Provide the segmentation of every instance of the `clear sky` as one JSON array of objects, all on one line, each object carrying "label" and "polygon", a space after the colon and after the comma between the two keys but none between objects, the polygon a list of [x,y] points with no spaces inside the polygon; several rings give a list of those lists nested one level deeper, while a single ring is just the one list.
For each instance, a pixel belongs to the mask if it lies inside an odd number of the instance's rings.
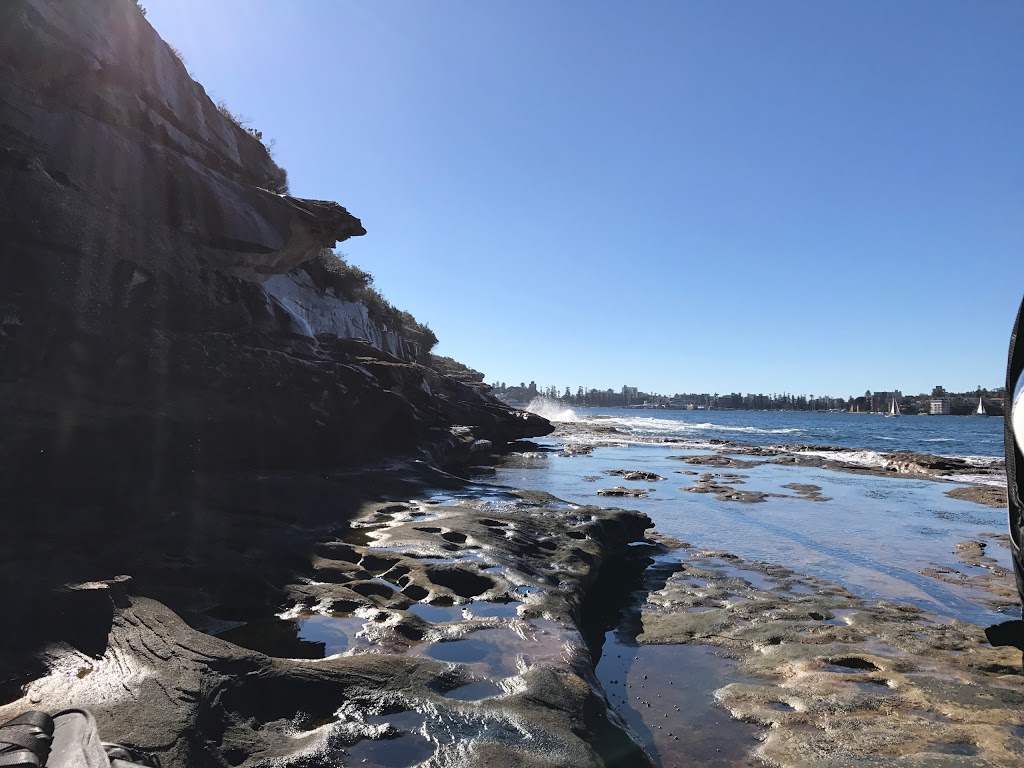
[{"label": "clear sky", "polygon": [[867,389],[929,391],[936,383],[957,391],[1002,383],[1008,337],[1024,283],[1024,4],[1016,0],[827,2],[532,0],[510,2],[291,0],[142,0],[158,33],[181,50],[199,83],[277,142],[277,160],[288,169],[293,195],[338,201],[362,220],[369,234],[339,246],[351,261],[371,272],[385,297],[430,325],[441,340],[437,350],[485,372],[489,381],[620,388],[625,383],[655,392],[720,391],[860,394]]}]

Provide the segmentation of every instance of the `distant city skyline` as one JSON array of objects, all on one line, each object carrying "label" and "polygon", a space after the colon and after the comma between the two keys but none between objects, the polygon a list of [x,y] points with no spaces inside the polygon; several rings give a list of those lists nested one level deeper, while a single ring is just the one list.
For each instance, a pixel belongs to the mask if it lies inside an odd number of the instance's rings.
[{"label": "distant city skyline", "polygon": [[[863,395],[838,396],[812,393],[699,392],[651,393],[634,386],[625,385],[619,389],[577,388],[558,388],[552,385],[538,385],[533,381],[510,386],[505,382],[492,383],[492,393],[508,403],[537,409],[534,403],[557,401],[573,407],[626,408],[643,407],[682,410],[843,411],[866,413],[953,415],[1003,415],[1005,400],[1004,388],[979,388],[966,392],[952,392],[941,386],[933,387],[930,392],[912,393],[899,390],[866,390]],[[544,415],[544,407],[537,412]]]},{"label": "distant city skyline", "polygon": [[150,23],[180,52],[205,89],[273,141],[296,196],[337,201],[361,218],[369,234],[339,246],[393,304],[429,324],[440,340],[437,350],[502,381],[528,369],[540,380],[614,383],[626,372],[655,390],[715,391],[738,381],[756,391],[856,392],[859,380],[921,391],[940,382],[960,390],[1001,379],[1009,334],[1024,287],[1024,146],[1019,133],[1024,120],[1024,3],[969,3],[953,0],[837,4],[803,0],[715,3],[520,0],[516,3],[358,3],[345,0],[145,0]]},{"label": "distant city skyline", "polygon": [[559,393],[563,393],[567,387],[574,394],[581,387],[586,391],[608,391],[619,392],[629,389],[642,393],[664,397],[699,394],[704,395],[724,395],[731,394],[783,396],[788,395],[795,397],[845,399],[863,397],[867,392],[876,393],[887,393],[898,392],[901,396],[912,397],[932,394],[938,387],[951,394],[966,394],[976,392],[979,387],[984,392],[990,393],[1005,389],[1005,382],[992,386],[982,384],[960,389],[946,387],[940,384],[920,390],[896,388],[885,389],[881,388],[874,389],[868,388],[843,394],[833,391],[816,392],[790,389],[764,391],[760,390],[731,388],[710,390],[688,390],[674,389],[667,391],[648,389],[642,386],[626,384],[615,387],[592,386],[581,384],[571,386],[537,382],[533,380],[508,381],[486,377],[485,382],[492,386],[501,384],[507,387],[528,387],[532,384],[536,385],[537,391],[543,393],[553,387]]}]

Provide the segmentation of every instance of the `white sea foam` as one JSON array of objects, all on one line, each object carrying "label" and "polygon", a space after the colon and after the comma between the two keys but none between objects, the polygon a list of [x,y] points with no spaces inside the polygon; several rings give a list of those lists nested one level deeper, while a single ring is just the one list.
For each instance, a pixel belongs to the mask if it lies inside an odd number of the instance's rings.
[{"label": "white sea foam", "polygon": [[[801,454],[816,456],[831,460],[873,468],[885,468],[889,461],[882,453],[864,450],[854,451],[810,451],[800,451]],[[997,487],[1006,485],[1006,477],[1002,471],[995,474],[975,474],[959,473],[936,478],[958,483],[991,486]],[[999,458],[979,456],[956,456],[947,458],[961,459],[972,467],[1001,469],[1002,462]]]},{"label": "white sea foam", "polygon": [[1001,473],[999,474],[972,475],[970,474],[958,474],[947,479],[953,482],[997,487],[1006,487],[1006,475]]},{"label": "white sea foam", "polygon": [[735,426],[721,425],[708,422],[699,422],[695,423],[652,417],[612,417],[600,420],[604,424],[609,424],[638,433],[651,433],[660,435],[669,434],[678,434],[682,435],[705,431],[726,432],[735,432],[753,434],[790,434],[803,432],[798,428],[782,428],[768,429],[749,426]]},{"label": "white sea foam", "polygon": [[575,422],[580,420],[577,414],[572,409],[557,401],[546,397],[536,397],[527,405],[525,410],[547,419],[553,422]]},{"label": "white sea foam", "polygon": [[866,450],[842,451],[823,451],[809,450],[799,452],[803,455],[815,456],[834,461],[879,468],[887,465],[888,461],[880,452]]},{"label": "white sea foam", "polygon": [[966,455],[952,455],[945,458],[958,459],[972,466],[983,467],[997,467],[1002,468],[1006,462],[1001,457]]}]

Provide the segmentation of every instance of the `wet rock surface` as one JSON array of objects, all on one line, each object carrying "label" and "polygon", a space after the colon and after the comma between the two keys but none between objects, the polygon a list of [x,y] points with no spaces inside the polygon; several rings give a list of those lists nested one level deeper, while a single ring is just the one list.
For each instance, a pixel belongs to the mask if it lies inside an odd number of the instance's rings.
[{"label": "wet rock surface", "polygon": [[[647,538],[668,548],[657,555],[632,603],[606,635],[597,674],[610,700],[659,764],[698,766],[851,766],[858,765],[1012,766],[1024,755],[1021,659],[1024,637],[1012,574],[999,565],[1006,535],[981,534],[956,546],[961,565],[936,564],[919,572],[942,581],[950,599],[985,606],[1008,620],[990,627],[980,627],[896,602],[870,602],[831,582],[804,576],[781,566],[699,549],[651,532]],[[884,455],[811,444],[744,449],[740,443],[716,441],[715,455],[696,445],[687,461],[693,468],[674,472],[695,478],[689,491],[707,493],[731,502],[756,481],[751,497],[769,502],[742,511],[744,515],[774,514],[791,499],[828,502],[819,485],[784,482],[781,470],[767,466],[753,481],[730,461],[818,468],[888,478],[948,481],[1001,472],[999,460],[977,463],[934,464],[924,455],[908,473],[887,467]],[[828,519],[829,504],[821,507],[822,519]],[[786,562],[787,552],[780,548],[777,559]],[[890,492],[879,487],[879,499]]]},{"label": "wet rock surface", "polygon": [[997,611],[1010,613],[1015,612],[1019,603],[1019,596],[1015,586],[1012,571],[999,565],[997,560],[988,553],[989,546],[1010,548],[1009,534],[989,534],[982,534],[976,539],[959,542],[956,546],[956,555],[963,565],[959,568],[939,565],[922,570],[921,574],[970,590],[976,601],[987,605]]},{"label": "wet rock surface", "polygon": [[[951,491],[951,496],[994,506],[1005,506],[1005,492],[1001,496],[997,482],[1005,475],[1004,462],[1000,459],[979,461],[908,452],[878,453],[876,463],[864,463],[861,450],[840,446],[797,443],[766,446],[751,445],[738,441],[715,438],[701,442],[702,449],[713,448],[713,454],[681,455],[668,457],[689,464],[718,468],[748,469],[765,464],[772,464],[820,468],[844,472],[877,476],[901,475],[914,478],[955,482],[960,478],[976,485]],[[559,422],[553,436],[567,440],[561,448],[562,455],[589,455],[597,448],[615,446],[637,441],[686,447],[690,442],[682,438],[639,438],[635,435],[623,435],[612,425],[602,425],[599,421]],[[587,437],[595,433],[606,433],[609,439],[595,441]],[[979,477],[990,478],[996,485],[977,485]],[[616,435],[622,435],[619,443],[614,439]]]},{"label": "wet rock surface", "polygon": [[[779,452],[768,463],[819,467],[839,471],[879,476],[904,475],[920,479],[945,480],[954,481],[960,476],[990,476],[994,479],[1000,479],[1005,471],[1003,459],[991,459],[981,463],[964,459],[909,452],[878,453],[880,464],[873,466],[855,461],[858,450],[842,447],[801,444],[772,447]],[[995,498],[992,492],[977,492],[972,500],[983,498]],[[734,453],[731,449],[721,449],[728,453]]]},{"label": "wet rock surface", "polygon": [[781,487],[795,492],[797,496],[805,500],[821,502],[832,500],[830,498],[823,495],[821,487],[813,484],[801,483],[792,483],[788,484],[783,484]]},{"label": "wet rock surface", "polygon": [[653,472],[638,470],[626,470],[619,469],[615,470],[604,470],[604,474],[609,475],[622,477],[625,481],[642,482],[654,482],[663,481],[667,479]]},{"label": "wet rock surface", "polygon": [[646,495],[655,489],[648,488],[630,488],[622,486],[616,486],[610,488],[598,489],[597,494],[602,496],[617,497],[625,497],[642,498],[648,496]]},{"label": "wet rock surface", "polygon": [[[639,645],[692,644],[711,647],[737,663],[738,678],[715,691],[715,699],[736,718],[763,727],[751,756],[775,766],[902,765],[1016,765],[1021,756],[1024,694],[1020,651],[1014,647],[992,647],[981,627],[929,614],[902,604],[863,601],[841,587],[795,573],[777,565],[743,561],[729,554],[698,551],[680,543],[683,564],[660,588],[638,595]],[[678,727],[671,712],[665,722]]]},{"label": "wet rock surface", "polygon": [[[704,473],[693,484],[679,489],[690,493],[711,494],[719,501],[732,501],[746,503],[758,503],[773,499],[800,498],[804,500],[822,502],[832,500],[822,495],[820,486],[811,484],[795,483],[785,484],[780,487],[796,492],[794,495],[742,489],[735,487],[743,484],[748,475],[733,473]],[[698,474],[696,473],[682,472],[679,474]]]},{"label": "wet rock surface", "polygon": [[945,495],[952,498],[973,502],[997,508],[1006,508],[1007,502],[1006,487],[980,486],[963,486],[949,489]]},{"label": "wet rock surface", "polygon": [[736,488],[735,485],[743,483],[742,476],[724,476],[720,473],[707,473],[702,475],[690,486],[686,486],[679,489],[690,493],[713,494],[717,501],[734,501],[746,503],[758,503],[763,502],[770,498],[781,498],[785,495]]},{"label": "wet rock surface", "polygon": [[886,469],[901,474],[912,474],[916,475],[925,474],[945,475],[950,473],[974,470],[974,466],[964,459],[909,452],[897,452],[885,455],[887,462]]},{"label": "wet rock surface", "polygon": [[[636,557],[628,543],[641,540],[650,522],[640,513],[568,505],[545,494],[464,486],[435,473],[417,483],[410,468],[364,475],[362,496],[352,475],[332,491],[321,487],[324,516],[306,515],[290,547],[279,548],[290,521],[263,522],[272,530],[261,552],[255,539],[208,543],[209,555],[247,547],[250,561],[184,564],[172,547],[156,572],[145,573],[143,559],[127,557],[118,565],[143,577],[75,586],[67,600],[77,615],[73,633],[47,635],[26,651],[46,673],[8,689],[0,714],[5,719],[29,708],[58,709],[74,704],[94,710],[104,737],[157,751],[165,766],[354,764],[411,765],[430,760],[439,765],[646,765],[647,759],[606,702],[593,674],[590,650],[579,629],[602,572],[614,581],[617,564]],[[269,592],[244,591],[244,562],[255,576],[278,581]],[[277,485],[282,497],[314,480],[298,476]],[[239,580],[218,590],[204,582],[231,570]],[[280,502],[265,487],[250,496],[276,510]],[[172,580],[162,595],[177,611],[147,596]],[[390,497],[375,496],[370,489],[391,489]],[[91,616],[92,630],[80,620]]]},{"label": "wet rock surface", "polygon": [[671,455],[666,458],[680,461],[687,464],[706,466],[712,467],[746,469],[757,466],[762,462],[749,461],[718,454],[711,454],[707,455]]}]

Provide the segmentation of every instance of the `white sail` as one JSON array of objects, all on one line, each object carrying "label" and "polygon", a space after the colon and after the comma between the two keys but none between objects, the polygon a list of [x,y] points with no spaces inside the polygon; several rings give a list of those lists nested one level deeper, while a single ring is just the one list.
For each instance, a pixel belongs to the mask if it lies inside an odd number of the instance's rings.
[{"label": "white sail", "polygon": [[891,401],[890,408],[886,416],[899,416],[900,414],[899,407],[895,397]]},{"label": "white sail", "polygon": [[987,416],[987,413],[985,409],[982,397],[979,397],[979,400],[976,412],[975,411],[976,415]]}]

